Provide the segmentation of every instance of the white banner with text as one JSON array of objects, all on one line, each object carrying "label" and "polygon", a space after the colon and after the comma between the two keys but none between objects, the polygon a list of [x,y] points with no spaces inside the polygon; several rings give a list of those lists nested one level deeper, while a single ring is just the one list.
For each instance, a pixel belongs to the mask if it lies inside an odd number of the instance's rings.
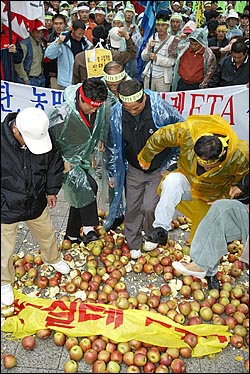
[{"label": "white banner with text", "polygon": [[[239,138],[245,140],[249,140],[249,88],[245,85],[202,89],[197,90],[161,93],[161,96],[175,107],[182,115],[185,118],[193,114],[218,114],[229,122],[233,127]],[[8,82],[9,81],[1,81],[1,115],[2,121],[9,112],[18,112],[23,109],[30,106],[38,107],[44,110],[48,113],[52,108],[60,106],[64,102],[63,91]]]}]

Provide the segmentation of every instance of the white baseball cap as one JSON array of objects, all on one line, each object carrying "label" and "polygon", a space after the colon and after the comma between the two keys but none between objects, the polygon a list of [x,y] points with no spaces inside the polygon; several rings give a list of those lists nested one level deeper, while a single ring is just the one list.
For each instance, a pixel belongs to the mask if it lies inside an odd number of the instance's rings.
[{"label": "white baseball cap", "polygon": [[48,130],[49,126],[49,120],[46,114],[42,109],[33,107],[28,107],[23,110],[17,114],[16,121],[16,127],[20,132],[24,140],[27,147],[32,153],[37,154],[43,154],[48,152],[52,149],[52,145]]},{"label": "white baseball cap", "polygon": [[119,34],[118,36],[119,27],[112,27],[109,31],[109,35],[111,47],[116,48],[120,48],[121,46],[121,42],[122,38]]}]

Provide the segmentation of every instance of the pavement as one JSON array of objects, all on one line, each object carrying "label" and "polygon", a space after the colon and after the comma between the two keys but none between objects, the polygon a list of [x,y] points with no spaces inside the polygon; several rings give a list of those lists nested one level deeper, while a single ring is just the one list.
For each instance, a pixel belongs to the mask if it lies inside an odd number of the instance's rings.
[{"label": "pavement", "polygon": [[[17,365],[11,369],[5,369],[1,359],[1,373],[64,373],[64,363],[69,359],[69,355],[65,346],[61,347],[57,347],[53,342],[52,335],[44,341],[36,337],[36,346],[33,350],[29,351],[24,350],[20,340],[10,339],[1,331],[1,358],[6,354],[13,353],[17,358]],[[202,358],[195,358],[183,359],[186,363],[186,373],[247,373],[243,365],[244,359],[248,358],[248,347],[244,349],[234,349],[230,343],[223,351],[211,356],[206,356]],[[66,226],[69,208],[68,204],[64,200],[62,191],[60,191],[56,208],[50,211],[58,239],[58,242],[62,240]],[[125,281],[129,293],[137,292],[140,286],[147,286],[151,281],[158,285],[162,284],[162,280],[161,276],[156,276],[153,280],[152,276],[144,273],[137,274],[131,272],[126,275]],[[26,253],[38,250],[37,246],[25,224],[20,222],[18,233],[16,251],[19,255],[22,252]],[[183,232],[180,228],[171,232],[170,238],[175,240],[179,239],[185,241],[188,236],[187,232]],[[78,373],[92,373],[92,366],[86,364],[85,360],[80,360],[78,368]],[[106,209],[107,203],[99,198],[98,202],[100,206]],[[126,367],[122,365],[120,373],[126,373]],[[243,280],[248,279],[245,271]]]}]

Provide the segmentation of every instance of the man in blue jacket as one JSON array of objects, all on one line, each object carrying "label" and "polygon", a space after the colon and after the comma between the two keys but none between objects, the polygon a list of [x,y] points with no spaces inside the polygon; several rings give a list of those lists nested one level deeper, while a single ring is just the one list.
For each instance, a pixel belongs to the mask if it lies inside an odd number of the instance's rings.
[{"label": "man in blue jacket", "polygon": [[53,209],[56,205],[57,195],[62,185],[63,173],[63,162],[61,154],[55,146],[55,142],[48,131],[49,120],[44,111],[39,108],[29,107],[18,113],[12,113],[8,114],[1,126],[1,305],[13,305],[14,297],[12,286],[15,280],[15,272],[13,264],[13,255],[15,250],[18,222],[25,221],[31,233],[38,242],[43,260],[53,266],[55,270],[65,274],[69,273],[70,268],[61,258],[55,233],[47,205]]},{"label": "man in blue jacket", "polygon": [[58,69],[57,82],[61,89],[64,89],[72,84],[73,68],[75,56],[79,53],[91,48],[92,44],[84,35],[85,29],[85,23],[81,20],[77,20],[73,23],[71,31],[61,33],[58,38],[47,47],[45,51],[45,57],[52,59],[58,58]]},{"label": "man in blue jacket", "polygon": [[162,99],[159,93],[148,90],[144,91],[142,82],[135,79],[120,82],[118,89],[118,95],[120,102],[111,107],[110,114],[110,125],[109,130],[112,131],[113,151],[114,198],[110,206],[107,221],[109,221],[109,216],[114,215],[121,200],[126,170],[126,196],[125,227],[125,235],[130,248],[131,258],[136,259],[141,256],[142,241],[142,230],[149,233],[152,229],[152,225],[154,220],[154,213],[159,197],[157,193],[157,189],[161,179],[161,168],[168,169],[174,165],[177,161],[179,153],[179,148],[167,149],[159,155],[152,166],[149,171],[145,173],[140,166],[137,159],[137,155],[143,147],[148,139],[158,128],[169,124],[184,121],[183,117],[179,113],[174,107],[165,100]]}]

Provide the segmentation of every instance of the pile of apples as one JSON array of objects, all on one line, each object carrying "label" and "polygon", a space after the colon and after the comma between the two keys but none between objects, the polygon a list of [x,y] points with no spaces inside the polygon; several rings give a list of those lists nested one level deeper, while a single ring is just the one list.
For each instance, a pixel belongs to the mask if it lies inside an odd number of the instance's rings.
[{"label": "pile of apples", "polygon": [[[172,266],[172,261],[189,260],[189,247],[186,243],[182,246],[170,238],[165,246],[159,246],[151,252],[144,252],[136,261],[130,260],[130,252],[123,233],[106,232],[102,225],[95,227],[99,239],[84,246],[73,244],[68,240],[63,240],[59,248],[65,261],[69,264],[72,270],[67,277],[51,269],[43,262],[39,252],[13,256],[17,288],[21,289],[25,287],[35,291],[39,297],[49,290],[57,289],[56,298],[66,301],[78,300],[82,302],[113,305],[123,310],[132,309],[153,311],[169,318],[182,325],[190,325],[206,323],[226,325],[231,333],[230,343],[234,348],[242,349],[249,346],[249,295],[248,286],[240,282],[240,277],[247,268],[239,259],[243,249],[241,242],[234,242],[228,245],[228,255],[222,258],[217,276],[221,284],[221,290],[214,289],[208,290],[206,281],[187,275],[181,275]],[[197,343],[197,335],[189,334],[184,338],[189,347],[178,349],[147,344],[135,339],[128,342],[116,342],[104,336],[67,337],[61,332],[46,329],[37,331],[36,336],[30,336],[22,339],[23,349],[35,349],[36,343],[35,338],[45,339],[51,337],[57,346],[65,346],[69,353],[69,359],[64,366],[64,373],[77,372],[80,359],[92,365],[92,373],[121,373],[121,365],[129,373],[181,373],[186,372],[186,360],[192,356],[192,350]],[[137,293],[129,294],[125,278],[128,273],[138,276]],[[13,355],[8,354],[3,357],[4,367],[10,368],[16,365],[17,361]],[[77,266],[76,253],[84,261],[82,266]],[[140,276],[149,283],[140,287]],[[244,365],[247,372],[249,367],[249,360],[245,358]],[[156,279],[157,285],[151,280]]]}]

